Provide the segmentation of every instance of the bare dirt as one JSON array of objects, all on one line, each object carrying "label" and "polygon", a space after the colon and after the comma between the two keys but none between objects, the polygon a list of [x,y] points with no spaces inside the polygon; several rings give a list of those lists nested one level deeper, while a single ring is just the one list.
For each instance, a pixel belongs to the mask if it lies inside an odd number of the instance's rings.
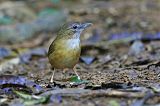
[{"label": "bare dirt", "polygon": [[[28,63],[21,63],[14,66],[12,70],[7,70],[2,74],[10,74],[18,76],[24,76],[42,86],[44,90],[42,94],[48,91],[52,90],[63,89],[76,89],[81,91],[81,89],[88,90],[94,90],[90,93],[86,94],[82,92],[77,94],[78,91],[68,96],[64,94],[58,94],[63,97],[61,101],[55,100],[54,102],[50,102],[44,105],[50,106],[54,105],[63,106],[120,106],[141,106],[145,104],[153,106],[160,103],[160,44],[159,40],[153,40],[149,39],[145,40],[139,40],[142,41],[144,50],[141,51],[137,54],[130,54],[131,45],[134,43],[134,40],[128,41],[120,41],[118,40],[115,42],[107,39],[110,35],[114,33],[133,32],[143,32],[143,37],[146,34],[150,33],[154,34],[160,31],[159,26],[160,28],[159,20],[160,12],[160,2],[157,0],[119,0],[121,1],[113,0],[87,0],[85,1],[79,1],[67,2],[63,1],[59,4],[59,8],[65,8],[69,12],[69,16],[66,21],[88,21],[93,23],[93,26],[84,32],[82,36],[82,52],[81,59],[84,56],[90,57],[94,60],[90,63],[86,64],[87,59],[84,60],[80,59],[79,63],[76,66],[78,74],[80,75],[82,79],[89,81],[89,83],[85,84],[75,85],[71,85],[67,82],[61,80],[63,77],[68,78],[74,75],[74,74],[71,70],[66,72],[64,76],[61,70],[56,70],[55,77],[56,81],[52,84],[49,82],[52,72],[48,61],[47,56],[32,56]],[[48,49],[50,42],[55,38],[56,32],[50,33],[43,33],[38,36],[45,36],[47,37],[41,44],[36,45],[31,49],[42,47]],[[28,41],[24,41],[30,43],[34,42],[34,39],[42,39],[39,37]],[[102,93],[103,90],[108,92],[106,93]],[[115,93],[116,90],[121,92],[119,93]],[[42,5],[40,1],[38,5]],[[94,91],[99,92],[99,94],[94,92]],[[129,93],[135,94],[134,96]],[[15,100],[12,98],[12,102]],[[14,46],[12,44],[11,48]],[[93,39],[97,39],[94,41]],[[88,39],[93,38],[90,40]]]}]

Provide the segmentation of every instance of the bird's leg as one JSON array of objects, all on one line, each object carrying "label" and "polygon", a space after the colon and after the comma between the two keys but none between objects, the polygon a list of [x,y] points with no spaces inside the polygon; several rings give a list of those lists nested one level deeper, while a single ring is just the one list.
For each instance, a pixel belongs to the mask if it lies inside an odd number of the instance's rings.
[{"label": "bird's leg", "polygon": [[63,73],[62,71],[63,75],[63,79],[66,79],[66,73],[67,69],[63,69]]},{"label": "bird's leg", "polygon": [[56,69],[54,68],[52,72],[52,75],[50,79],[50,83],[53,83],[54,81],[54,76]]},{"label": "bird's leg", "polygon": [[73,69],[73,70],[76,75],[80,81],[80,76],[78,74],[76,70],[77,70],[75,66]]}]

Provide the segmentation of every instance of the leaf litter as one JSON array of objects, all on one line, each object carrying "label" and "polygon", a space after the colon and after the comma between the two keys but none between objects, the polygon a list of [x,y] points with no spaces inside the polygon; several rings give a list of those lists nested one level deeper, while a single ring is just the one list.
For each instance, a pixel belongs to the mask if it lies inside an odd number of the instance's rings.
[{"label": "leaf litter", "polygon": [[[23,41],[28,43],[10,45],[5,46],[16,49],[22,48],[26,48],[28,49],[24,52],[14,56],[18,61],[12,61],[11,64],[6,63],[5,65],[11,68],[5,67],[1,68],[3,74],[0,77],[0,87],[2,95],[0,95],[0,104],[4,105],[5,104],[9,105],[8,100],[12,105],[16,105],[16,101],[21,102],[21,105],[38,105],[36,104],[45,105],[82,105],[94,106],[100,105],[125,106],[131,105],[131,106],[154,105],[159,104],[159,100],[160,66],[160,58],[159,33],[158,29],[159,27],[157,14],[159,14],[159,8],[157,1],[152,2],[146,1],[140,5],[138,0],[132,1],[117,1],[113,0],[107,1],[99,1],[95,0],[86,2],[74,1],[74,4],[70,5],[71,2],[64,2],[67,4],[57,4],[66,7],[69,14],[68,20],[87,21],[93,22],[94,26],[87,32],[85,37],[82,36],[82,54],[77,66],[76,65],[77,72],[80,76],[82,80],[80,80],[74,75],[72,71],[67,71],[66,74],[68,80],[66,82],[60,81],[55,81],[51,84],[49,82],[51,75],[51,69],[46,54],[50,38],[55,35],[56,32],[52,32],[51,36],[36,37],[31,39],[31,41]],[[50,6],[57,8],[50,11],[43,7],[48,6],[48,1],[36,1],[37,8],[42,9],[43,15],[51,14],[58,10],[56,5],[49,2]],[[11,55],[9,49],[3,48],[0,53],[0,58],[2,61],[7,57]],[[62,71],[57,71],[55,78],[61,80],[62,76],[63,76]],[[47,29],[47,31],[41,32],[45,35],[50,35],[50,29]],[[39,42],[37,44],[33,41]],[[76,9],[80,7],[82,9]],[[24,76],[26,77],[19,77]]]}]

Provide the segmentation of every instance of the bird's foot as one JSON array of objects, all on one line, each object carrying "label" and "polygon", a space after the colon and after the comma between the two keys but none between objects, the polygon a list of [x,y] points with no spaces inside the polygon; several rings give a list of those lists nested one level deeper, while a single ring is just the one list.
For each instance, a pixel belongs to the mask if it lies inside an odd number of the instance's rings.
[{"label": "bird's foot", "polygon": [[53,83],[54,81],[54,76],[53,73],[50,79],[50,83]]},{"label": "bird's foot", "polygon": [[52,75],[50,79],[50,83],[53,83],[54,81],[54,79],[55,69],[52,71]]},{"label": "bird's foot", "polygon": [[77,79],[80,80],[81,80],[80,76],[77,76]]}]

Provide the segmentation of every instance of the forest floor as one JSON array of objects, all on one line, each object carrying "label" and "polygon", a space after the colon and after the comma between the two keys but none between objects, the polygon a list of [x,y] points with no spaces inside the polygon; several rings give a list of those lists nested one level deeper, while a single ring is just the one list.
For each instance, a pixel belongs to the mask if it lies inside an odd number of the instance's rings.
[{"label": "forest floor", "polygon": [[[49,82],[52,74],[51,68],[46,54],[49,46],[55,37],[57,32],[58,31],[50,32],[46,32],[36,33],[39,35],[19,43],[10,44],[2,43],[3,47],[8,48],[13,52],[16,52],[16,56],[10,56],[7,58],[0,59],[0,67],[3,67],[3,70],[0,69],[1,76],[0,81],[0,88],[2,89],[10,87],[12,92],[5,91],[0,93],[0,104],[4,105],[4,104],[16,106],[18,104],[21,106],[23,103],[31,105],[52,106],[54,103],[54,106],[104,106],[152,106],[160,104],[160,32],[160,2],[157,0],[105,0],[84,0],[80,1],[61,1],[56,5],[52,5],[46,2],[40,1],[35,2],[36,8],[31,7],[34,10],[48,6],[65,10],[68,14],[66,22],[74,21],[87,22],[92,22],[94,25],[84,32],[81,39],[82,41],[82,50],[80,60],[76,66],[78,73],[82,79],[88,82],[80,82],[72,84],[66,79],[73,78],[74,72],[70,70],[63,74],[61,70],[56,71],[53,84]],[[16,59],[21,62],[6,65],[12,65],[12,67],[8,66],[5,69],[3,64],[14,59]],[[29,100],[22,96],[24,92],[27,92],[28,96],[33,98]],[[23,77],[28,79],[23,80],[17,76]],[[41,86],[43,90],[39,90],[38,86]],[[37,86],[30,82],[31,79]],[[45,97],[46,101],[41,98]],[[26,4],[30,6],[28,1]],[[48,99],[48,94],[49,96],[49,102]],[[37,97],[32,97],[36,95]]]}]

